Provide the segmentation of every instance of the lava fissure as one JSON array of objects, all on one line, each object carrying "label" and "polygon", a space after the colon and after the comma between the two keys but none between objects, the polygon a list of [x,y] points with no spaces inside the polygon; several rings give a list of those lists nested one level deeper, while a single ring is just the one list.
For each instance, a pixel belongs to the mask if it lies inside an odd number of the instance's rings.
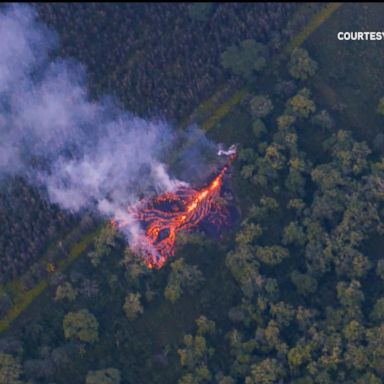
[{"label": "lava fissure", "polygon": [[[223,178],[236,157],[236,146],[231,146],[228,151],[220,150],[217,154],[228,156],[228,160],[209,184],[202,188],[197,190],[185,185],[181,186],[174,192],[167,192],[159,195],[137,206],[129,207],[127,211],[140,225],[143,230],[143,234],[140,238],[139,244],[129,244],[135,250],[139,249],[144,256],[144,261],[148,268],[161,268],[167,259],[173,256],[174,252],[176,236],[179,231],[194,231],[204,219],[217,227],[226,222],[228,215],[225,208],[218,205],[218,198],[221,194]],[[114,219],[113,224],[122,230],[129,224],[123,220]]]}]

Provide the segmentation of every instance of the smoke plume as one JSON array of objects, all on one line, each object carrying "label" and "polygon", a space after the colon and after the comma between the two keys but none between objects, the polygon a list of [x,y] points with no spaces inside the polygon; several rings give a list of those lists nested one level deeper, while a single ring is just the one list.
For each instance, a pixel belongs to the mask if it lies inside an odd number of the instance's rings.
[{"label": "smoke plume", "polygon": [[[56,34],[38,21],[36,11],[29,5],[13,5],[2,9],[0,17],[0,178],[20,174],[49,196],[50,201],[74,213],[86,209],[94,209],[102,215],[112,217],[125,215],[124,207],[135,202],[144,194],[174,190],[181,182],[169,174],[165,162],[172,150],[182,140],[166,122],[140,118],[119,109],[110,97],[95,102],[90,99],[85,82],[85,70],[80,64],[70,60],[52,59],[58,40]],[[203,147],[209,152],[213,145],[197,132],[199,149],[195,146],[188,146],[188,152],[201,153]],[[183,161],[183,155],[179,155],[179,165],[192,163]],[[185,176],[186,168],[180,173]],[[132,232],[136,226],[132,223]]]}]

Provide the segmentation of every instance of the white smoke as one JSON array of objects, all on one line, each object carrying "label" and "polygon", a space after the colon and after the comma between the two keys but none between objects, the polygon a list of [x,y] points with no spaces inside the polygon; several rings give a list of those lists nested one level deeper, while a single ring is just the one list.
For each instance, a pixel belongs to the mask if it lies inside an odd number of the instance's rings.
[{"label": "white smoke", "polygon": [[[93,209],[103,216],[127,223],[127,234],[132,245],[142,234],[142,230],[131,214],[126,210],[126,206],[134,206],[142,195],[174,190],[184,183],[171,176],[164,161],[179,145],[184,148],[174,156],[179,169],[178,173],[188,180],[196,179],[196,175],[206,177],[210,169],[203,158],[208,153],[216,154],[216,146],[211,143],[200,130],[192,127],[182,134],[176,134],[166,122],[140,118],[119,109],[109,97],[99,101],[92,101],[87,92],[84,67],[72,60],[52,59],[58,40],[56,34],[38,21],[36,11],[30,5],[11,5],[1,9],[0,14],[0,179],[15,175],[21,175],[49,196],[50,201],[72,212],[78,212],[84,209]],[[220,154],[228,154],[223,149]]]},{"label": "white smoke", "polygon": [[46,190],[51,201],[66,209],[76,212],[86,208],[96,208],[102,215],[115,216],[127,204],[136,200],[139,194],[150,191],[159,192],[176,188],[181,183],[169,175],[162,159],[172,146],[173,138],[172,130],[165,122],[142,119],[120,110],[108,99],[96,102],[90,100],[85,84],[84,68],[69,60],[49,59],[57,45],[57,38],[54,32],[38,22],[36,13],[30,5],[12,5],[2,9],[0,13],[0,176],[20,174],[39,187]]},{"label": "white smoke", "polygon": [[219,149],[217,153],[218,156],[227,156],[236,155],[237,151],[237,146],[236,144],[232,144],[227,150],[222,147],[224,146],[220,145],[219,144]]}]

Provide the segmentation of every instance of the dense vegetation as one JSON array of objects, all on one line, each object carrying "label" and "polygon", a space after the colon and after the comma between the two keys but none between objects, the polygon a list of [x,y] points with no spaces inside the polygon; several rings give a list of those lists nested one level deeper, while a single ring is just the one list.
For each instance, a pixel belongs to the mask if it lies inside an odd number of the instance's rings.
[{"label": "dense vegetation", "polygon": [[251,4],[209,4],[205,6],[182,4],[79,4],[75,7],[69,7],[65,4],[37,4],[41,19],[60,33],[61,42],[59,55],[76,58],[88,68],[90,86],[95,95],[109,94],[116,95],[130,111],[146,116],[157,114],[173,119],[183,118],[189,113],[203,100],[211,95],[227,78],[227,72],[220,65],[220,55],[229,46],[245,39],[255,39],[263,44],[271,40],[270,49],[277,50],[292,31],[286,28],[287,19],[297,5],[286,3],[262,3],[256,7]]},{"label": "dense vegetation", "polygon": [[[88,64],[95,92],[113,89],[123,102],[137,112],[146,113],[154,106],[172,118],[180,118],[222,81],[227,73],[238,83],[247,82],[247,94],[228,116],[214,127],[211,137],[230,142],[234,139],[242,143],[229,185],[235,192],[241,218],[223,241],[212,240],[198,233],[178,237],[176,258],[159,271],[148,270],[129,250],[120,234],[106,224],[95,238],[93,247],[67,271],[56,271],[49,275],[50,288],[0,340],[0,383],[115,384],[123,383],[312,384],[381,384],[384,379],[384,263],[382,258],[384,201],[384,160],[371,143],[357,139],[353,131],[342,122],[339,103],[327,108],[313,85],[320,67],[309,51],[301,48],[295,50],[271,72],[273,49],[267,38],[271,23],[261,21],[275,12],[290,13],[283,5],[264,5],[258,8],[252,5],[151,5],[80,5],[77,13],[65,5],[43,4],[39,9],[43,17],[58,29],[65,41],[61,54],[77,56]],[[142,66],[132,63],[124,72],[127,83],[112,80],[120,66],[134,52]],[[105,43],[112,55],[102,58],[103,41],[89,42],[92,31],[97,32],[105,29]],[[184,52],[199,41],[201,45],[188,72]],[[203,72],[215,79],[183,96],[183,89],[204,78]],[[195,26],[210,22],[211,35],[202,40]],[[267,34],[256,40],[244,30],[251,25]],[[120,51],[116,47],[125,32],[130,45]],[[374,100],[373,110],[383,114],[383,99]],[[155,25],[164,37],[161,44],[155,44]],[[27,245],[32,231],[26,227],[21,237]],[[166,59],[180,64],[164,68],[161,63]],[[56,226],[58,211],[52,211],[52,229]],[[151,49],[163,58],[156,64]],[[163,79],[153,82],[157,72],[163,74]],[[131,16],[131,28],[122,20]],[[80,228],[94,227],[83,222]],[[115,25],[122,29],[113,35]]]},{"label": "dense vegetation", "polygon": [[13,179],[2,183],[0,193],[0,283],[4,283],[10,279],[20,275],[34,260],[44,252],[48,240],[53,239],[62,233],[63,229],[74,223],[74,219],[67,214],[61,211],[56,207],[49,204],[40,196],[38,192],[30,187],[26,182],[21,179]]}]

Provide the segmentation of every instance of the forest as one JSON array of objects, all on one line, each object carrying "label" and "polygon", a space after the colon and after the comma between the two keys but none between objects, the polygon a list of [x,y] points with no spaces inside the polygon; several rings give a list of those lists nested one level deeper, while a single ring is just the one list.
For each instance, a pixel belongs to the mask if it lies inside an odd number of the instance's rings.
[{"label": "forest", "polygon": [[54,54],[60,58],[74,58],[86,67],[87,84],[94,100],[111,94],[123,108],[140,116],[162,116],[182,131],[190,122],[201,124],[210,140],[228,145],[238,142],[238,155],[224,181],[238,213],[230,229],[217,239],[198,231],[181,233],[176,239],[176,254],[160,269],[151,269],[128,247],[123,234],[112,224],[92,212],[71,213],[60,208],[20,176],[0,181],[0,384],[201,384],[205,383],[228,384],[379,384],[384,382],[384,190],[383,124],[384,108],[382,67],[351,59],[355,55],[375,56],[384,61],[384,50],[379,44],[347,46],[333,38],[340,25],[361,28],[382,21],[383,7],[362,4],[292,3],[200,3],[74,4],[35,3],[39,20],[57,32],[60,43]]}]

